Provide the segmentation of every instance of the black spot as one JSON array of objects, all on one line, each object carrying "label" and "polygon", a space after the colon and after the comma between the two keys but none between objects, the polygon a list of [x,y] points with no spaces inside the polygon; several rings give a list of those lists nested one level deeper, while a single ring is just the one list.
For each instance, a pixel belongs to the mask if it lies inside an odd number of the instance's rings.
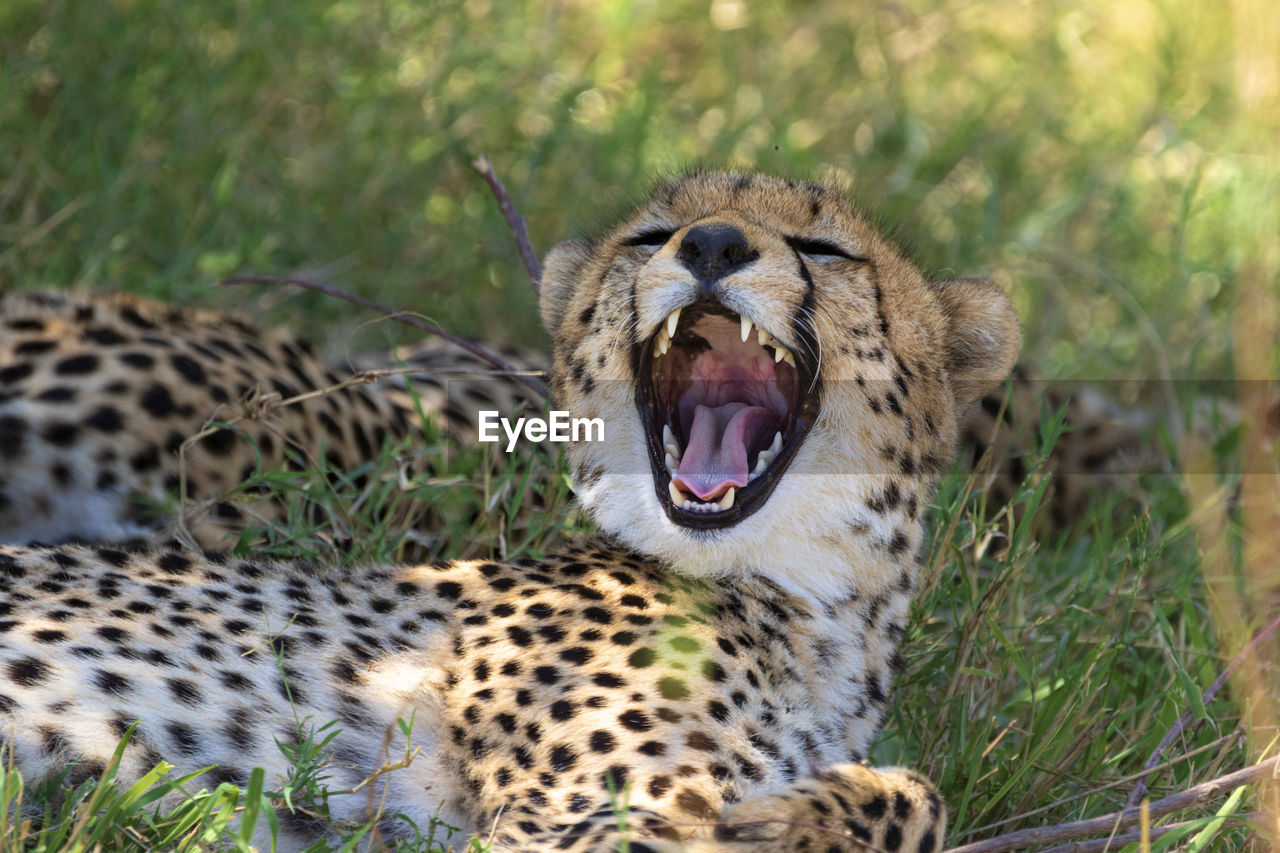
[{"label": "black spot", "polygon": [[202,438],[199,444],[212,455],[216,457],[225,457],[231,453],[236,443],[236,431],[231,429],[219,429]]},{"label": "black spot", "polygon": [[59,403],[68,402],[75,398],[76,393],[76,389],[66,386],[56,386],[47,389],[36,395],[36,399],[43,402],[54,403]]},{"label": "black spot", "polygon": [[603,730],[598,730],[591,735],[589,742],[592,751],[601,754],[613,751],[616,747],[617,741],[614,735],[607,731]]},{"label": "black spot", "polygon": [[118,410],[109,404],[100,407],[86,417],[84,422],[88,426],[107,433],[114,433],[120,431],[123,426],[123,420]]},{"label": "black spot", "polygon": [[0,369],[0,384],[12,384],[28,377],[33,373],[33,366],[29,363],[18,363]]},{"label": "black spot", "polygon": [[657,775],[652,778],[647,786],[647,790],[650,796],[655,799],[660,799],[671,789],[672,785],[670,778],[664,775]]},{"label": "black spot", "polygon": [[575,752],[568,746],[563,744],[553,747],[550,753],[551,768],[557,772],[562,772],[571,769],[576,764],[577,756]]},{"label": "black spot", "polygon": [[124,696],[132,690],[132,685],[124,678],[117,674],[104,670],[97,670],[92,681],[97,687],[105,692],[118,696]]},{"label": "black spot", "polygon": [[100,327],[85,329],[83,336],[89,340],[97,344],[106,346],[119,344],[125,342],[126,338],[113,330]]},{"label": "black spot", "polygon": [[206,380],[206,374],[202,366],[195,360],[184,354],[172,354],[169,360],[174,368],[184,379],[193,384],[204,384]]},{"label": "black spot", "polygon": [[2,416],[0,420],[0,455],[10,459],[15,458],[21,454],[25,440],[27,429],[26,422],[14,416]]},{"label": "black spot", "polygon": [[201,693],[195,684],[187,679],[175,679],[166,679],[166,684],[172,696],[180,703],[193,707],[198,707],[202,699]]},{"label": "black spot", "polygon": [[653,723],[649,716],[639,709],[629,709],[618,716],[619,721],[624,727],[633,731],[644,732],[650,731],[653,727]]},{"label": "black spot", "polygon": [[44,440],[57,447],[66,447],[75,442],[79,432],[78,426],[64,421],[56,421],[48,424],[41,433]]},{"label": "black spot", "polygon": [[872,820],[877,820],[884,816],[889,805],[883,796],[878,795],[861,805],[861,810],[866,817]]},{"label": "black spot", "polygon": [[169,391],[160,384],[152,384],[142,394],[139,401],[142,408],[154,417],[159,418],[169,417],[175,413],[177,407]]},{"label": "black spot", "polygon": [[154,365],[154,359],[151,355],[140,352],[126,352],[119,356],[120,360],[127,365],[139,369],[148,369]]},{"label": "black spot", "polygon": [[49,673],[49,668],[47,664],[33,657],[27,657],[11,661],[7,667],[8,676],[15,683],[21,686],[28,687],[36,686],[47,678]]},{"label": "black spot", "polygon": [[197,737],[193,729],[183,723],[171,722],[165,725],[165,729],[173,740],[177,751],[189,756],[198,754],[200,745]]},{"label": "black spot", "polygon": [[99,360],[97,356],[90,354],[83,354],[62,359],[55,366],[55,373],[59,375],[82,375],[92,372],[98,368]]}]

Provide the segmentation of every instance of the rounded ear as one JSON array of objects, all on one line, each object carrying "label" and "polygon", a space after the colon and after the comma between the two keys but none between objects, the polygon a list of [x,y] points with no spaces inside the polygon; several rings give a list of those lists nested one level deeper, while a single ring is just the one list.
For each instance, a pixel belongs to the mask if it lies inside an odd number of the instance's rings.
[{"label": "rounded ear", "polygon": [[583,240],[566,240],[554,245],[543,260],[543,270],[540,285],[539,305],[542,324],[547,333],[554,338],[568,309],[577,284],[579,272],[590,256],[592,244]]},{"label": "rounded ear", "polygon": [[1004,379],[1015,364],[1020,348],[1020,331],[1009,299],[999,287],[988,281],[976,278],[933,283],[932,287],[944,314],[947,368],[957,402],[962,406],[967,406]]}]

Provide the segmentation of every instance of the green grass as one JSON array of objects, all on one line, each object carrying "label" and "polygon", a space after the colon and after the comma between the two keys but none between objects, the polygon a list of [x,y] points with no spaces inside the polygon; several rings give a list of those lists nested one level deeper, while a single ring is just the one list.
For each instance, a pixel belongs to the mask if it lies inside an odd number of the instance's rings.
[{"label": "green grass", "polygon": [[[1178,469],[1101,492],[1092,516],[1058,537],[1030,536],[1038,478],[1029,477],[1019,515],[993,515],[962,473],[944,483],[934,511],[928,581],[917,604],[891,721],[875,760],[914,764],[936,779],[952,809],[952,841],[1104,814],[1122,805],[1138,768],[1184,709],[1197,714],[1152,780],[1153,798],[1259,759],[1274,738],[1275,655],[1201,709],[1197,697],[1274,609],[1275,463],[1248,417],[1179,435],[1203,380],[1276,377],[1277,230],[1280,208],[1274,11],[1237,0],[1227,8],[1185,0],[857,4],[707,3],[383,0],[186,3],[169,0],[0,2],[0,287],[115,287],[188,303],[241,308],[357,352],[412,338],[410,332],[368,319],[314,294],[214,286],[232,273],[304,274],[434,318],[456,331],[527,343],[540,341],[534,301],[499,214],[468,162],[487,152],[529,221],[539,251],[565,235],[595,232],[657,175],[698,162],[839,179],[937,276],[989,275],[1011,293],[1025,329],[1025,360],[1047,376],[1098,379],[1115,394],[1163,413]],[[523,512],[530,486],[556,464],[540,457],[491,475],[482,456],[448,452],[427,426],[421,442],[371,460],[367,486],[321,471],[265,472],[245,487],[280,495],[291,509],[287,523],[254,528],[241,544],[272,554],[363,560],[466,554],[512,556],[549,549],[567,525],[561,484],[542,512]],[[46,791],[47,819],[26,826],[0,809],[0,851],[76,849],[68,827],[120,800],[111,850],[134,832],[203,810],[198,830],[236,842],[217,822],[254,792],[218,788],[159,818],[109,784],[68,800]],[[1229,822],[1195,827],[1179,842],[1207,850],[1264,850],[1267,835]],[[409,542],[399,534],[424,520],[423,506],[438,507],[433,538]],[[1229,805],[1235,814],[1277,809],[1254,791]],[[1156,823],[1215,815],[1221,802]],[[15,802],[17,779],[7,774],[2,800]]]}]

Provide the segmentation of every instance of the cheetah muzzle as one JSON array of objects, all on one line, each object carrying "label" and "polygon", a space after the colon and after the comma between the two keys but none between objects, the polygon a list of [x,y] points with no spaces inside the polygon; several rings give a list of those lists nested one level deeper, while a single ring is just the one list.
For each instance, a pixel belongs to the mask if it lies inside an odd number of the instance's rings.
[{"label": "cheetah muzzle", "polygon": [[[717,252],[726,262],[713,266],[695,261],[687,262],[706,292],[696,302],[674,309],[651,339],[635,348],[638,377],[636,401],[645,429],[655,488],[667,516],[682,527],[710,530],[739,524],[767,501],[814,421],[819,397],[816,371],[810,355],[815,346],[793,353],[746,313],[739,314],[715,299],[714,284],[724,273],[753,260],[738,229],[693,229],[681,242],[681,252],[700,260]],[[813,341],[813,331],[804,326],[796,331],[802,340]]]}]

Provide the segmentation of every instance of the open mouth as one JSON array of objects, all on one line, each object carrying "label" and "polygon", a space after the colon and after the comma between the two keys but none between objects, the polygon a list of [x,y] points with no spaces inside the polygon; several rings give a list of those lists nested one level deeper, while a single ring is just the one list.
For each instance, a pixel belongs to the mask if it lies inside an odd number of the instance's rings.
[{"label": "open mouth", "polygon": [[656,490],[670,520],[685,527],[713,530],[737,524],[765,503],[816,418],[818,395],[814,368],[802,354],[786,348],[764,329],[717,303],[699,302],[674,311],[640,351],[637,405],[644,423]]}]

